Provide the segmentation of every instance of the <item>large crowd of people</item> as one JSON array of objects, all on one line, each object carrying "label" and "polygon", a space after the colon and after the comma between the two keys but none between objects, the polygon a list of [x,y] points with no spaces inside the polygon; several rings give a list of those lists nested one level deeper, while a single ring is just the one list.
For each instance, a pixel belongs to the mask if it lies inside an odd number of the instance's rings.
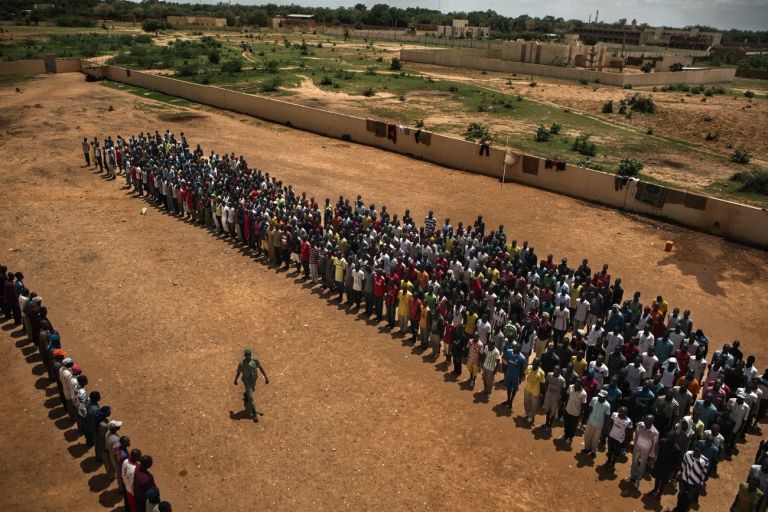
[{"label": "large crowd of people", "polygon": [[[715,348],[687,308],[672,307],[662,295],[646,299],[639,291],[629,295],[606,263],[594,269],[586,258],[574,266],[567,258],[541,257],[530,243],[513,239],[502,225],[490,230],[480,215],[471,223],[440,221],[430,212],[419,224],[408,209],[400,216],[359,197],[320,202],[248,163],[242,155],[204,153],[200,146],[191,147],[183,134],[153,132],[83,142],[86,164],[94,153],[110,179],[124,178],[126,187],[174,215],[200,225],[254,252],[275,267],[290,269],[373,322],[384,322],[438,359],[444,357],[458,379],[466,375],[465,385],[474,388],[480,375],[483,395],[489,399],[499,383],[507,390],[503,405],[512,409],[518,390],[523,387],[523,419],[532,427],[543,412],[540,428],[550,432],[562,423],[562,445],[570,446],[579,431],[583,432],[582,457],[595,459],[605,445],[604,471],[613,472],[616,464],[632,459],[626,484],[638,489],[646,474],[654,477],[648,496],[656,500],[671,486],[677,484],[677,512],[688,511],[717,472],[720,460],[732,453],[747,433],[758,431],[768,409],[768,369],[761,373],[736,339]],[[761,452],[737,495],[731,510],[738,512],[765,511],[768,492],[768,458]]]},{"label": "large crowd of people", "polygon": [[[746,356],[738,339],[715,347],[686,308],[671,307],[662,295],[646,299],[638,292],[626,294],[620,278],[612,275],[608,263],[594,269],[586,258],[574,266],[566,258],[540,257],[532,245],[512,239],[502,226],[488,230],[481,215],[471,223],[440,221],[431,212],[419,224],[407,209],[401,216],[358,198],[325,199],[323,204],[247,163],[243,156],[203,152],[199,145],[192,149],[184,135],[157,132],[82,142],[86,164],[106,171],[108,179],[124,178],[126,187],[170,213],[205,227],[264,258],[272,267],[290,268],[375,323],[385,322],[394,333],[402,333],[421,349],[450,364],[457,379],[466,374],[465,385],[474,388],[479,375],[488,401],[499,384],[507,391],[502,405],[512,409],[519,389],[523,387],[523,421],[537,428],[550,432],[562,425],[561,443],[568,448],[582,432],[581,457],[595,459],[605,446],[603,471],[611,472],[623,461],[631,460],[627,485],[637,488],[649,473],[654,484],[646,495],[656,500],[673,485],[678,486],[676,512],[688,511],[717,472],[720,460],[733,453],[746,434],[759,431],[768,410],[768,369],[761,374],[752,355]],[[146,459],[117,433],[120,423],[108,420],[109,409],[100,406],[98,392],[87,393],[87,380],[63,350],[37,296],[27,292],[21,275],[7,274],[3,309],[22,323],[39,348],[72,418],[125,490],[126,499],[135,494]],[[768,499],[768,457],[763,443],[745,482],[740,486],[731,509],[736,512],[765,512]]]},{"label": "large crowd of people", "polygon": [[12,322],[22,330],[28,341],[39,353],[50,385],[56,385],[61,406],[65,409],[69,421],[75,426],[79,437],[93,451],[91,455],[96,463],[102,465],[109,480],[116,480],[125,503],[125,512],[171,512],[172,508],[169,502],[160,500],[160,492],[150,471],[154,459],[137,448],[131,448],[131,439],[123,433],[123,422],[112,417],[112,408],[102,402],[101,392],[91,389],[91,384],[83,369],[63,347],[60,333],[54,327],[40,295],[28,288],[22,272],[9,272],[6,265],[0,265],[0,279],[2,283],[0,294],[0,308],[4,316],[3,322]]}]

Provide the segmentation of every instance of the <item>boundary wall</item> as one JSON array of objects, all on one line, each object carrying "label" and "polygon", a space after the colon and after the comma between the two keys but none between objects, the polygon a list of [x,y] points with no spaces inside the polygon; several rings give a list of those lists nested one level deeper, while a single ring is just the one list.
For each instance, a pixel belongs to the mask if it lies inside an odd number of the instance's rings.
[{"label": "boundary wall", "polygon": [[[762,248],[768,248],[768,210],[678,190],[656,186],[606,173],[566,164],[561,172],[544,159],[491,147],[489,156],[480,156],[478,144],[447,136],[422,131],[422,138],[430,138],[430,144],[416,143],[412,127],[408,135],[396,126],[396,142],[369,131],[369,124],[375,121],[296,104],[277,99],[252,95],[127,69],[115,66],[90,67],[75,59],[57,59],[56,68],[59,72],[77,71],[118,82],[154,90],[210,106],[254,116],[273,122],[327,136],[360,143],[449,167],[501,179],[504,174],[511,181],[640,214],[664,219],[701,231]],[[12,63],[0,63],[0,69],[8,74],[28,74],[45,68],[45,61],[17,61]],[[655,198],[640,194],[649,186]]]},{"label": "boundary wall", "polygon": [[660,85],[684,83],[691,84],[719,83],[733,81],[737,68],[723,68],[669,72],[638,73],[626,74],[521,62],[502,60],[498,52],[493,50],[466,49],[456,50],[436,49],[422,50],[404,49],[399,52],[401,61],[480,70],[528,74],[540,76],[573,80],[586,80],[619,87]]},{"label": "boundary wall", "polygon": [[[21,75],[42,74],[50,72],[56,73],[69,72],[81,72],[81,60],[73,58],[56,58],[54,59],[18,60],[14,61],[0,61],[0,76],[5,75]],[[46,66],[46,60],[50,67]]]},{"label": "boundary wall", "polygon": [[[413,127],[408,135],[398,128],[396,132],[396,142],[368,130],[366,119],[296,104],[277,99],[247,94],[211,86],[201,85],[166,77],[126,69],[114,66],[106,66],[101,69],[104,77],[110,80],[154,90],[214,107],[250,115],[281,124],[323,135],[352,141],[398,153],[453,168],[500,178],[506,153],[503,149],[491,148],[489,156],[479,156],[479,145],[459,139],[431,133],[421,138],[431,138],[429,145],[416,142]],[[86,73],[97,72],[89,69]]]},{"label": "boundary wall", "polygon": [[[763,248],[768,248],[768,210],[702,195],[650,184],[634,179],[627,179],[620,176],[566,164],[565,169],[559,172],[555,166],[548,168],[545,159],[528,155],[515,154],[509,160],[515,160],[507,166],[506,177],[512,181],[598,203],[627,211],[674,222],[701,231]],[[643,200],[638,188],[650,187],[662,197],[661,201]]]}]

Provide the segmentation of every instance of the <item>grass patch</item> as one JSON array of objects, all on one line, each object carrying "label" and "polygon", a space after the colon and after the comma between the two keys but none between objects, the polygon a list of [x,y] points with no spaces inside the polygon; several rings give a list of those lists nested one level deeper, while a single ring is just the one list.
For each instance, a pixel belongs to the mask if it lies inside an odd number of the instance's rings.
[{"label": "grass patch", "polygon": [[102,81],[101,85],[109,88],[123,91],[140,97],[165,103],[176,106],[188,107],[194,105],[194,103],[184,99],[172,96],[156,91],[139,87],[127,85],[109,81]]}]

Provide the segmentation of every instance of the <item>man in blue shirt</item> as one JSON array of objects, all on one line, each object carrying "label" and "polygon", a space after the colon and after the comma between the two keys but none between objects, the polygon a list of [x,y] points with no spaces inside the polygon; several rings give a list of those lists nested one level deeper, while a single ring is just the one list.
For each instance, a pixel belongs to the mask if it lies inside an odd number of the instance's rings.
[{"label": "man in blue shirt", "polygon": [[694,408],[694,411],[702,422],[704,424],[705,430],[710,429],[711,423],[716,417],[718,412],[716,407],[711,403],[711,397],[704,398],[706,399],[696,401]]},{"label": "man in blue shirt", "polygon": [[503,358],[506,363],[504,379],[504,383],[507,391],[507,401],[501,405],[507,405],[511,410],[513,401],[518,390],[520,384],[525,374],[526,361],[524,356],[520,352],[520,344],[514,343],[511,349],[506,349]]},{"label": "man in blue shirt", "polygon": [[674,346],[673,342],[669,338],[669,331],[667,330],[662,337],[656,340],[654,348],[655,353],[658,358],[659,362],[663,362],[668,360],[672,355],[674,350]]}]

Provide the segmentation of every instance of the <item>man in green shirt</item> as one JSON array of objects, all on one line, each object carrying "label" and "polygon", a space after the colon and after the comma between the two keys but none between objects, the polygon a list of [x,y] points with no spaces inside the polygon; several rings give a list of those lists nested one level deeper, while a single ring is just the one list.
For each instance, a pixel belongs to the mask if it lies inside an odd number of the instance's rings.
[{"label": "man in green shirt", "polygon": [[258,376],[257,370],[261,372],[264,377],[266,384],[269,384],[269,380],[263,368],[258,360],[252,358],[252,349],[244,349],[244,359],[238,365],[234,383],[236,386],[238,383],[238,379],[242,374],[242,380],[245,390],[243,395],[245,408],[254,422],[258,422],[258,417],[254,401],[254,394],[256,383]]}]

